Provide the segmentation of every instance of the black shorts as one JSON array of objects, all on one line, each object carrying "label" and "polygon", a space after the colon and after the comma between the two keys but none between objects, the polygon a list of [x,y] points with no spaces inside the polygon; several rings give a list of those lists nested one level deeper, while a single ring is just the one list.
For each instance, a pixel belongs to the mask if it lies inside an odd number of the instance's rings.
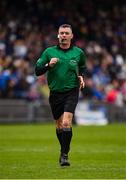
[{"label": "black shorts", "polygon": [[74,114],[75,109],[78,102],[79,93],[79,89],[77,88],[73,88],[75,89],[72,89],[66,92],[50,92],[49,101],[51,108],[53,116],[55,120],[59,119],[61,115],[65,112],[70,112]]}]

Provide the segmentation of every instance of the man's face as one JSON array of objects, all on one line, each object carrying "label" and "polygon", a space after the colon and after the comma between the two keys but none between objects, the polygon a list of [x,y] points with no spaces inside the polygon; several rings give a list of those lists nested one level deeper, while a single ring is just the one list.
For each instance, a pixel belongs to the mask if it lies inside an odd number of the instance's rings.
[{"label": "man's face", "polygon": [[58,36],[60,45],[61,44],[69,44],[70,43],[72,38],[73,38],[73,34],[71,29],[69,27],[65,27],[64,29],[64,27],[60,27],[59,29]]}]

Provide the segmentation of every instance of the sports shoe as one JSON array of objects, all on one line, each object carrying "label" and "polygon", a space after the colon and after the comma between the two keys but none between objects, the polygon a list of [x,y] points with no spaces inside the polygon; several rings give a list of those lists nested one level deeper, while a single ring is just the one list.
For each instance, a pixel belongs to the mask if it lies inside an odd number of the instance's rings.
[{"label": "sports shoe", "polygon": [[67,154],[63,154],[61,155],[60,156],[59,161],[61,166],[70,166],[70,164],[68,160],[68,155]]}]

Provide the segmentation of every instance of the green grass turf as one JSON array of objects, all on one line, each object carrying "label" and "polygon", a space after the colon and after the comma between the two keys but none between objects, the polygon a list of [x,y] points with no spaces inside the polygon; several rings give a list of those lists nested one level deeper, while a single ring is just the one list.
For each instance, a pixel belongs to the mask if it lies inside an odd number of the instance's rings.
[{"label": "green grass turf", "polygon": [[3,179],[68,179],[126,179],[126,124],[116,124],[104,126],[73,126],[73,135],[74,133],[71,145],[71,149],[70,158],[71,166],[63,168],[59,166],[58,162],[59,154],[59,145],[55,135],[55,129],[54,124],[47,125],[39,124],[37,125],[33,124],[28,125],[0,125],[0,178]]}]

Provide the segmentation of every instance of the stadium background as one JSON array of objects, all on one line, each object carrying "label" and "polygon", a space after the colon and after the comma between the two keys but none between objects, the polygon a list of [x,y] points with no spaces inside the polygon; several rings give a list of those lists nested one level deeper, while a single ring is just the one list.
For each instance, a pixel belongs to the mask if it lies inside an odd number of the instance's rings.
[{"label": "stadium background", "polygon": [[[58,26],[64,23],[68,23],[72,25],[74,33],[74,43],[86,51],[87,59],[86,87],[82,92],[80,96],[80,100],[89,100],[114,106],[120,109],[119,113],[114,115],[113,119],[118,116],[117,121],[121,119],[126,119],[126,116],[124,112],[124,108],[126,104],[126,22],[126,4],[124,1],[92,0],[87,1],[75,0],[71,3],[71,0],[65,0],[61,3],[57,0],[52,1],[50,0],[44,1],[38,0],[8,1],[1,0],[0,3],[0,94],[1,114],[2,118],[7,118],[7,113],[9,116],[10,104],[15,105],[11,110],[11,112],[20,104],[29,104],[29,102],[35,103],[35,106],[39,107],[39,103],[45,104],[45,97],[48,96],[48,89],[46,85],[46,80],[45,76],[42,76],[37,79],[34,74],[34,67],[37,60],[40,55],[45,48],[58,42],[56,36]],[[18,114],[25,114],[24,110]],[[19,103],[19,100],[25,100],[22,102]],[[7,111],[4,113],[5,106]],[[12,112],[10,116],[14,117]],[[34,111],[32,109],[29,114]]]},{"label": "stadium background", "polygon": [[[62,1],[56,0],[24,0],[20,1],[12,0],[1,0],[0,3],[0,123],[0,161],[0,179],[87,179],[126,179],[126,124],[118,122],[126,122],[126,27],[126,2],[122,0],[86,0],[66,0]],[[58,161],[59,153],[59,148],[57,140],[55,136],[55,130],[47,100],[48,90],[46,83],[45,75],[37,79],[34,75],[34,66],[43,49],[58,42],[56,36],[58,26],[63,23],[71,23],[75,36],[75,43],[83,49],[84,49],[87,55],[87,60],[86,87],[80,95],[79,104],[85,107],[85,101],[89,105],[91,110],[100,110],[106,114],[109,119],[109,124],[105,126],[73,126],[73,137],[70,156],[71,166],[63,169],[59,167]],[[45,121],[50,123],[33,123]]]}]

